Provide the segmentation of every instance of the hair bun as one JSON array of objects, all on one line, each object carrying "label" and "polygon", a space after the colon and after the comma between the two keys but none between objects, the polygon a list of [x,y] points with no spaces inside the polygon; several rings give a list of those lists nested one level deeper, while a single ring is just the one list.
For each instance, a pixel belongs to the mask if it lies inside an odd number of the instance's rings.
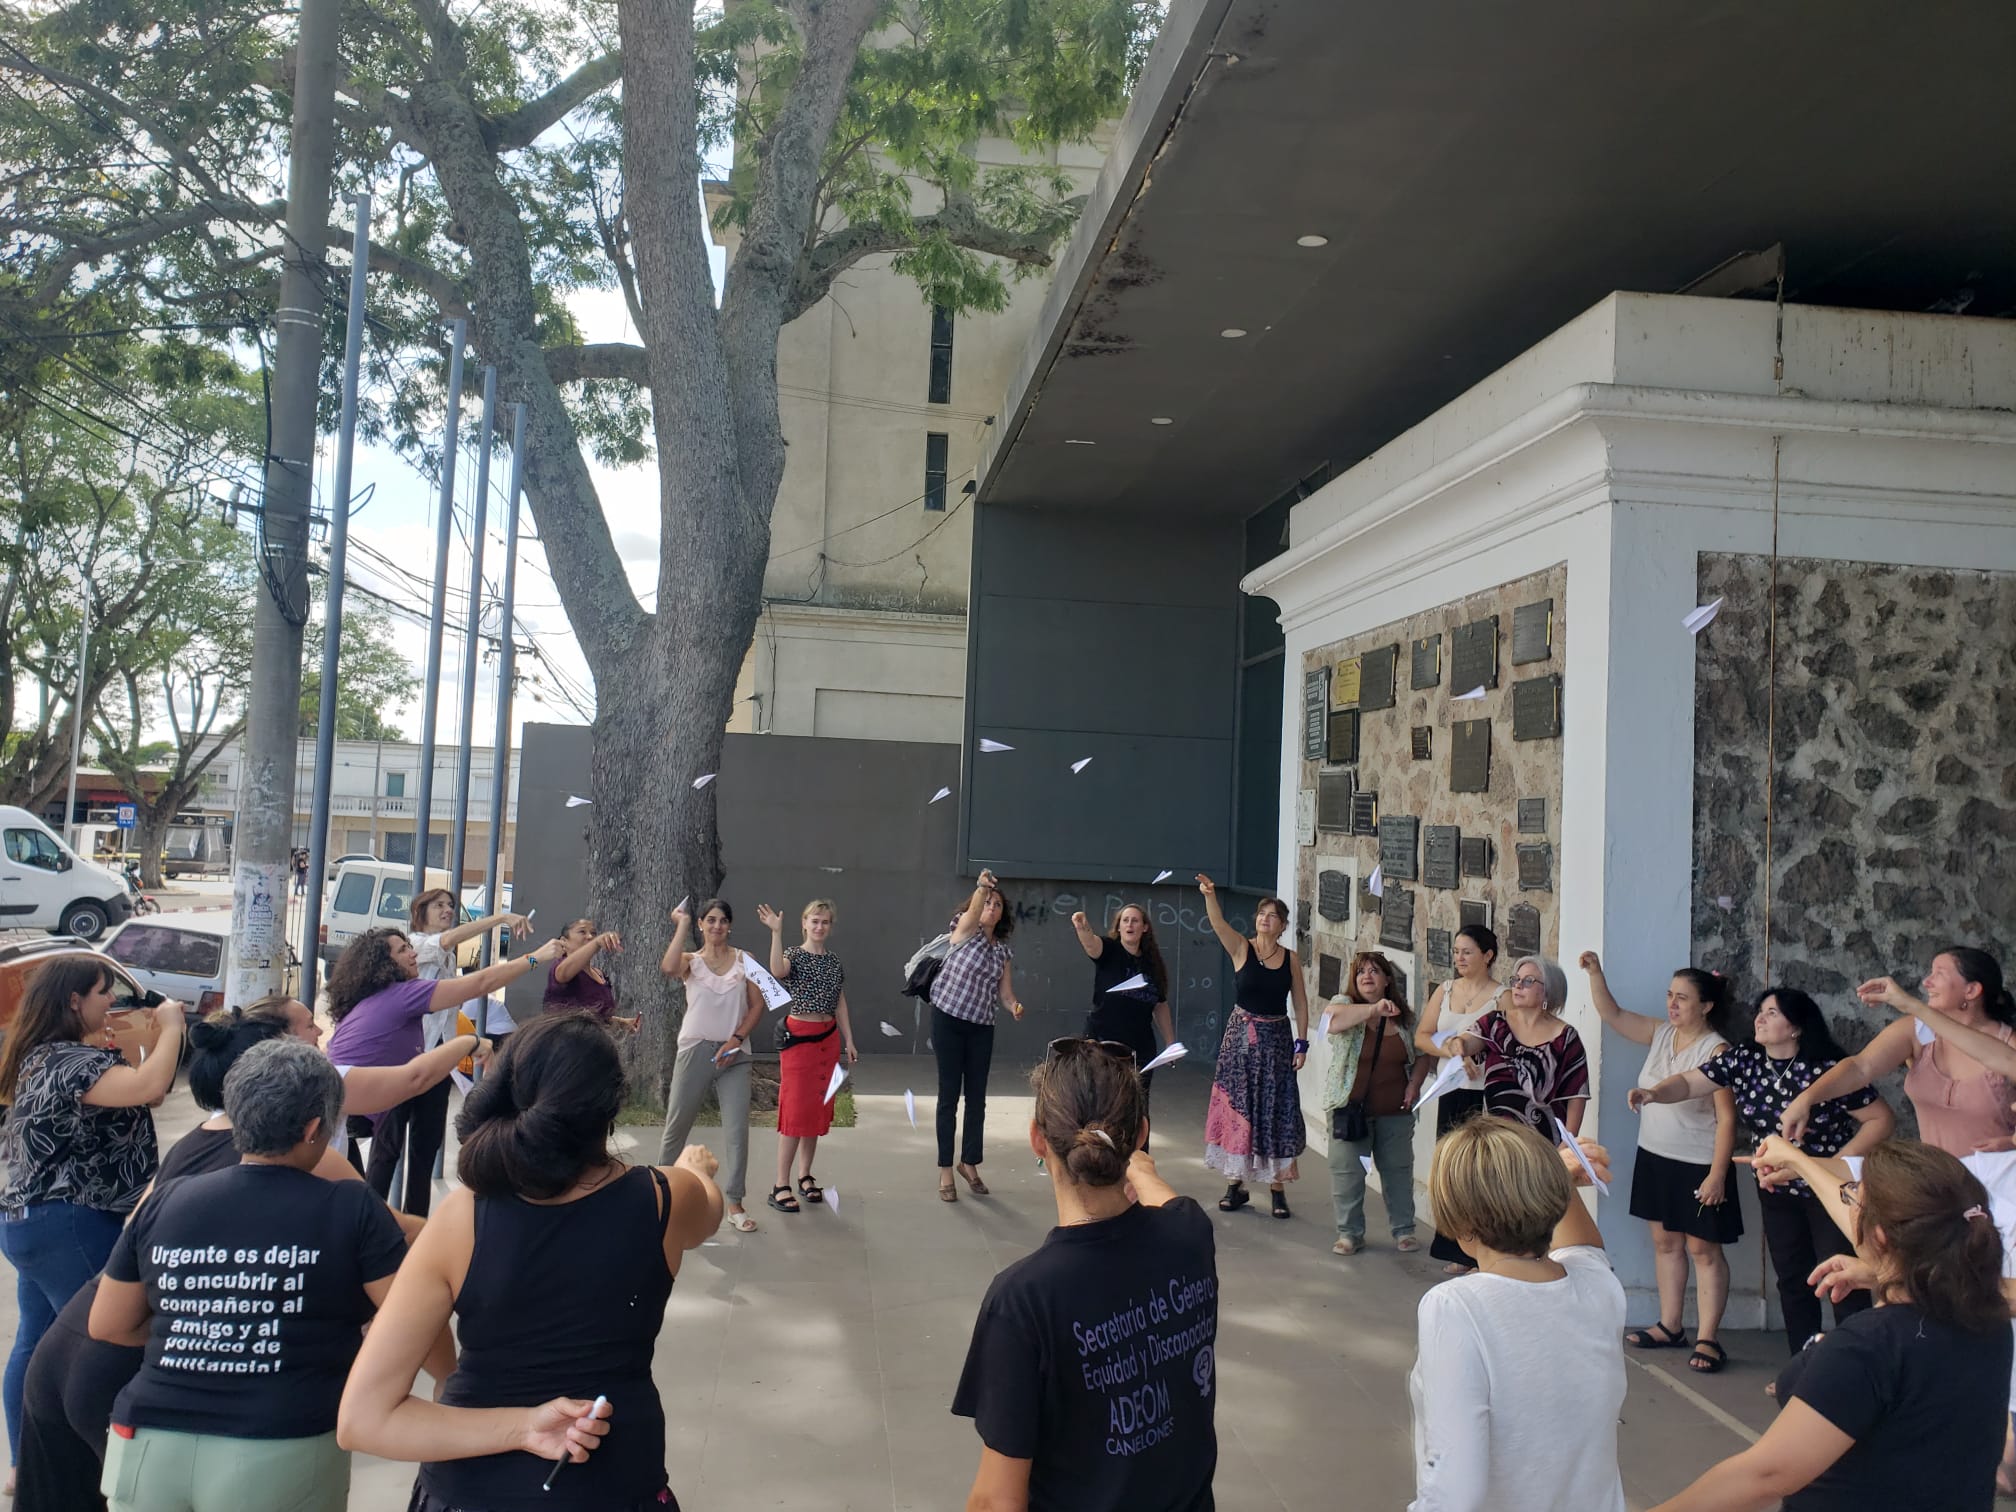
[{"label": "hair bun", "polygon": [[1112,1139],[1103,1128],[1096,1126],[1089,1126],[1080,1129],[1074,1142],[1078,1146],[1102,1146],[1107,1150],[1117,1153],[1117,1148]]}]

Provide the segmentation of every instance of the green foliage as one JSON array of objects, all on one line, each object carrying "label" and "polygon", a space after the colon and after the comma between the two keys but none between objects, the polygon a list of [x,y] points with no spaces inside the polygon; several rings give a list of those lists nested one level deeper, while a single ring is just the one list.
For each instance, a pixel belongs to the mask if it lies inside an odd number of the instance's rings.
[{"label": "green foliage", "polygon": [[[392,642],[390,619],[384,611],[353,595],[346,597],[338,669],[335,734],[338,739],[399,741],[405,737],[383,717],[387,708],[412,698],[421,685],[410,664]],[[323,627],[318,617],[307,627],[299,734],[313,736],[319,724]]]}]

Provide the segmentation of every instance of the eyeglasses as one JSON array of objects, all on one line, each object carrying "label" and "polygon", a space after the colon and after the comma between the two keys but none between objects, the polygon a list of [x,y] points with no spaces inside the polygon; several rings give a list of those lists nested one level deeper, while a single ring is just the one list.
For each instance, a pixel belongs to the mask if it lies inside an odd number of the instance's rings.
[{"label": "eyeglasses", "polygon": [[1046,1060],[1053,1061],[1060,1060],[1074,1054],[1095,1051],[1132,1064],[1136,1061],[1135,1051],[1129,1046],[1119,1042],[1078,1036],[1058,1038],[1050,1042],[1047,1049]]},{"label": "eyeglasses", "polygon": [[1841,1183],[1839,1190],[1839,1199],[1843,1206],[1859,1208],[1859,1194],[1861,1185],[1861,1181],[1852,1179]]},{"label": "eyeglasses", "polygon": [[1539,987],[1544,988],[1545,984],[1544,978],[1537,976],[1523,975],[1511,979],[1510,985],[1515,988],[1528,988]]}]

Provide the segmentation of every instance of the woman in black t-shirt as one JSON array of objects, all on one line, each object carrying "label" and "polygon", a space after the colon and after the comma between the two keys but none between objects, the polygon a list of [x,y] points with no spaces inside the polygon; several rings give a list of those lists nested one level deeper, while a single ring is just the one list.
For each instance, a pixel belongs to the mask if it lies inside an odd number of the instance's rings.
[{"label": "woman in black t-shirt", "polygon": [[[1147,1066],[1158,1052],[1157,1032],[1164,1048],[1175,1039],[1168,997],[1167,971],[1144,906],[1129,903],[1117,911],[1104,937],[1094,933],[1085,912],[1074,913],[1071,921],[1081,947],[1094,964],[1092,1003],[1085,1030],[1087,1037],[1124,1043],[1134,1052],[1137,1068]],[[1154,1074],[1148,1071],[1142,1078],[1145,1098]]]},{"label": "woman in black t-shirt", "polygon": [[1860,1181],[1846,1179],[1845,1162],[1814,1157],[1773,1136],[1753,1157],[1760,1184],[1803,1179],[1856,1243],[1856,1258],[1827,1261],[1828,1280],[1865,1284],[1878,1304],[1843,1321],[1793,1359],[1776,1382],[1780,1415],[1755,1446],[1718,1465],[1655,1512],[1716,1512],[1763,1507],[1782,1495],[1785,1512],[1987,1512],[1994,1506],[2012,1358],[2011,1314],[2001,1289],[2003,1245],[1983,1184],[1954,1157],[1921,1141],[1895,1141],[1876,1146],[1863,1161]]},{"label": "woman in black t-shirt", "polygon": [[1059,1221],[1039,1249],[997,1275],[982,1305],[953,1405],[954,1414],[973,1418],[984,1445],[969,1505],[1026,1507],[1031,1512],[1210,1512],[1215,1461],[1215,1343],[1218,1284],[1212,1223],[1193,1199],[1175,1196],[1147,1157],[1145,1100],[1130,1047],[1116,1042],[1060,1038],[1031,1077],[1037,1106],[1029,1143],[1050,1173]]}]

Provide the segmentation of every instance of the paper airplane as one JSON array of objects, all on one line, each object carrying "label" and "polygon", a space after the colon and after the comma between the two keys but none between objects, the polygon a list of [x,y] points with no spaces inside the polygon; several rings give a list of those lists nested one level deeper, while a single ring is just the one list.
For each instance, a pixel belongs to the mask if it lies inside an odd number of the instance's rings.
[{"label": "paper airplane", "polygon": [[845,868],[834,866],[821,866],[820,871],[835,874],[841,874]]},{"label": "paper airplane", "polygon": [[837,1187],[828,1186],[823,1189],[823,1201],[836,1216],[839,1211],[839,1196]]},{"label": "paper airplane", "polygon": [[836,1064],[829,1080],[829,1085],[824,1098],[824,1102],[831,1103],[848,1075],[844,1066]]},{"label": "paper airplane", "polygon": [[880,1021],[879,1026],[880,1032],[886,1037],[902,1037],[902,1031],[886,1021]]},{"label": "paper airplane", "polygon": [[1090,764],[1093,758],[1088,756],[1077,760],[1071,763],[1071,771],[1075,774],[1080,773],[1086,766]]},{"label": "paper airplane", "polygon": [[703,774],[692,782],[692,787],[697,790],[705,787],[715,779],[716,774]]},{"label": "paper airplane", "polygon": [[1359,1158],[1361,1165],[1367,1175],[1372,1174],[1373,1168],[1373,1157],[1369,1155],[1361,1155]]},{"label": "paper airplane", "polygon": [[1013,751],[1015,748],[1011,745],[986,738],[982,738],[979,742],[979,751],[983,753],[996,753]]},{"label": "paper airplane", "polygon": [[593,800],[573,795],[569,795],[566,801],[566,807],[571,808],[591,805]]},{"label": "paper airplane", "polygon": [[1482,684],[1463,694],[1455,695],[1452,701],[1469,701],[1482,699],[1485,695],[1486,689]]},{"label": "paper airplane", "polygon": [[1144,974],[1137,973],[1133,976],[1107,989],[1108,993],[1135,991],[1145,989],[1151,986]]},{"label": "paper airplane", "polygon": [[1463,1028],[1451,1028],[1431,1034],[1431,1043],[1439,1049],[1446,1045],[1450,1039],[1466,1032]]},{"label": "paper airplane", "polygon": [[1915,1035],[1918,1043],[1924,1045],[1932,1045],[1935,1041],[1937,1036],[1928,1024],[1921,1020],[1915,1023]]},{"label": "paper airplane", "polygon": [[1609,1189],[1608,1183],[1599,1178],[1594,1170],[1575,1135],[1568,1130],[1558,1117],[1553,1118],[1554,1123],[1562,1143],[1568,1145],[1595,1188],[1604,1195],[1608,1195]]},{"label": "paper airplane", "polygon": [[475,1084],[472,1078],[464,1074],[458,1069],[453,1069],[451,1073],[451,1078],[456,1089],[466,1095],[471,1091]]},{"label": "paper airplane", "polygon": [[1173,875],[1172,871],[1166,869],[1158,872],[1156,876],[1152,879],[1152,883],[1161,883]]},{"label": "paper airplane", "polygon": [[1318,1036],[1327,1035],[1334,1015],[1327,1011],[1321,1015],[1318,1026]]},{"label": "paper airplane", "polygon": [[1187,1050],[1181,1041],[1174,1041],[1140,1070],[1145,1073],[1180,1059],[1187,1055]]},{"label": "paper airplane", "polygon": [[948,787],[941,787],[933,796],[927,805],[941,801],[951,796],[951,789]]},{"label": "paper airplane", "polygon": [[1452,1058],[1444,1061],[1442,1066],[1424,1087],[1416,1100],[1416,1108],[1421,1107],[1446,1092],[1462,1086],[1467,1078],[1467,1070],[1461,1058]]},{"label": "paper airplane", "polygon": [[1683,617],[1683,627],[1692,634],[1697,635],[1716,618],[1724,601],[1724,597],[1719,597],[1710,603],[1696,608]]},{"label": "paper airplane", "polygon": [[691,900],[689,895],[685,895],[675,907],[673,912],[677,913],[686,911],[689,907]]},{"label": "paper airplane", "polygon": [[1376,863],[1366,882],[1367,891],[1374,897],[1383,897],[1383,870],[1381,865]]},{"label": "paper airplane", "polygon": [[752,957],[744,953],[743,957],[745,972],[749,980],[756,984],[765,1001],[766,1010],[773,1011],[786,1005],[792,1000],[792,994],[773,976]]},{"label": "paper airplane", "polygon": [[916,1117],[916,1106],[914,1092],[907,1088],[904,1095],[906,1111],[912,1128],[916,1128],[917,1124]]}]

